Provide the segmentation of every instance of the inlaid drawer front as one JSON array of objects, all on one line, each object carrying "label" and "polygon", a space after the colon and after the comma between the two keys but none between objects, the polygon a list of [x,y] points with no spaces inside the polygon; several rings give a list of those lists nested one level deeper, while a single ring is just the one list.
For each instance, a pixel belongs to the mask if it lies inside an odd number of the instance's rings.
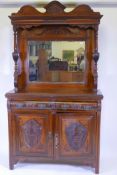
[{"label": "inlaid drawer front", "polygon": [[8,105],[9,109],[10,107],[18,109],[32,109],[36,110],[40,109],[43,110],[45,109],[50,110],[50,109],[54,110],[58,109],[63,110],[100,110],[100,106],[96,103],[85,103],[81,102],[83,103],[77,102],[45,102],[29,101],[26,101],[22,102],[9,102]]}]

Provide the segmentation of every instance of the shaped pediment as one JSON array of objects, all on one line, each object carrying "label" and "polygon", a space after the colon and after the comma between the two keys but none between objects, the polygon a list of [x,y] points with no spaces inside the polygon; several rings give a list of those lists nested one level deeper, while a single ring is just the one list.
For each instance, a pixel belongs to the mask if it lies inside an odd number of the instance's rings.
[{"label": "shaped pediment", "polygon": [[46,11],[47,15],[48,13],[51,14],[57,14],[64,13],[65,6],[59,2],[57,1],[53,1],[51,2],[45,6]]},{"label": "shaped pediment", "polygon": [[16,16],[16,17],[19,16],[40,16],[42,17],[54,15],[59,16],[64,16],[69,17],[69,16],[73,17],[78,16],[76,17],[80,16],[79,17],[81,16],[86,17],[90,16],[94,17],[98,17],[100,18],[101,16],[99,12],[95,12],[87,5],[80,5],[78,6],[70,12],[65,12],[64,10],[66,7],[64,5],[57,1],[53,1],[49,3],[44,7],[46,11],[43,13],[39,11],[34,7],[30,5],[26,5],[20,8],[20,9],[17,13],[13,13],[12,15],[13,17]]},{"label": "shaped pediment", "polygon": [[[99,12],[95,12],[87,5],[80,5],[72,10],[71,12],[66,12],[65,9],[66,8],[64,5],[57,1],[53,1],[49,3],[43,8],[45,8],[45,12],[41,13],[43,12],[38,11],[35,7],[28,5],[23,6],[17,13],[13,13],[10,17],[11,20],[13,25],[17,27],[28,28],[32,27],[33,25],[34,27],[39,26],[45,24],[70,24],[79,25],[81,29],[82,28],[92,27],[95,28],[95,25],[98,25],[101,17],[102,17]],[[88,20],[88,23],[86,24],[86,21],[84,20]],[[88,24],[91,26],[86,25]]]},{"label": "shaped pediment", "polygon": [[11,14],[14,16],[37,16],[42,13],[40,12],[35,8],[33,6],[27,5],[22,7],[21,7],[19,11],[16,13]]},{"label": "shaped pediment", "polygon": [[90,6],[83,4],[76,7],[76,8],[72,10],[69,14],[81,16],[88,16],[92,15],[95,16],[96,14],[96,16],[101,14],[98,12],[94,12],[91,8]]}]

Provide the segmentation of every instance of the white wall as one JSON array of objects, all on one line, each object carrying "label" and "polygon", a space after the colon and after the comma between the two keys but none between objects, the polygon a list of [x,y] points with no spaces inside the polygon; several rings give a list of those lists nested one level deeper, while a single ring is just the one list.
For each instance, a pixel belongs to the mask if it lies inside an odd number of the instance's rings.
[{"label": "white wall", "polygon": [[117,135],[116,137],[117,129],[117,124],[116,126],[117,120],[116,106],[117,104],[116,100],[117,98],[117,48],[117,19],[116,21],[117,13],[117,8],[107,8],[103,9],[99,8],[100,9],[94,9],[98,11],[99,11],[104,15],[101,21],[100,27],[99,30],[99,46],[100,58],[98,66],[98,76],[99,74],[98,85],[99,89],[101,90],[104,96],[104,98],[102,104],[102,112],[101,133],[101,153],[112,154],[116,155],[117,157],[117,150],[116,152],[117,144]]},{"label": "white wall", "polygon": [[13,36],[12,27],[9,20],[8,16],[12,11],[13,10],[17,10],[15,9],[0,8],[0,29],[0,130],[1,130],[0,134],[0,138],[2,139],[0,142],[1,148],[0,152],[2,153],[6,150],[7,150],[8,145],[7,128],[7,115],[6,104],[6,100],[4,96],[7,91],[13,88],[13,63],[11,53],[12,55],[13,47]]},{"label": "white wall", "polygon": [[[117,8],[94,8],[95,11],[100,11],[104,15],[101,22],[99,29],[99,45],[100,59],[98,63],[98,73],[99,77],[98,82],[98,88],[103,92],[104,98],[102,104],[102,110],[101,133],[101,157],[110,155],[113,156],[117,156],[117,135],[116,137],[117,129],[117,113],[116,109],[117,101],[116,103],[117,97]],[[13,50],[13,36],[12,27],[10,23],[10,19],[7,17],[13,12],[15,12],[19,9],[11,8],[0,8],[0,162],[3,157],[1,156],[8,152],[8,137],[7,132],[8,129],[7,124],[7,113],[6,100],[4,96],[7,91],[13,89],[13,63],[11,54]]]}]

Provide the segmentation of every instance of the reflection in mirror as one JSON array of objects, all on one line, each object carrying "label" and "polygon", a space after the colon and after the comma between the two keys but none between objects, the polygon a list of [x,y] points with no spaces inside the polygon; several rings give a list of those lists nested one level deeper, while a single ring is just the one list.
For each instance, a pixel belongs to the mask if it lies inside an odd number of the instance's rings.
[{"label": "reflection in mirror", "polygon": [[85,41],[28,41],[28,47],[29,67],[29,81],[50,82],[83,82],[84,80],[84,73],[86,61],[85,56]]}]

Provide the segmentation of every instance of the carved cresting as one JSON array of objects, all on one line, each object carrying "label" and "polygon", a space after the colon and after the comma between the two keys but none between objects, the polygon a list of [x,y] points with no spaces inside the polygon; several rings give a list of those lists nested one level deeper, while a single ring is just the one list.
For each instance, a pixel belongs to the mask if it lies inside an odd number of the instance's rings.
[{"label": "carved cresting", "polygon": [[60,14],[64,12],[65,6],[57,1],[54,1],[50,2],[50,3],[46,5],[45,10],[46,8],[46,12],[48,15],[48,13],[52,15],[55,15],[56,13]]},{"label": "carved cresting", "polygon": [[[69,23],[69,24],[73,25],[78,26],[81,28],[93,28],[95,29],[99,23],[100,22],[96,19],[100,19],[102,16],[99,12],[95,12],[87,5],[80,5],[71,11],[69,12],[65,12],[66,7],[64,5],[57,1],[52,1],[43,8],[45,8],[45,12],[43,13],[39,11],[35,8],[33,6],[27,5],[23,6],[17,13],[13,13],[10,17],[14,26],[18,26],[20,28],[24,28],[26,29],[39,26],[47,23],[48,24],[64,24]],[[92,22],[88,23],[87,23],[84,21],[88,19],[92,20]],[[19,17],[21,17],[21,21],[24,21],[20,23]],[[33,20],[29,17],[33,15]],[[75,20],[71,20],[70,22],[71,17]],[[93,22],[96,20],[96,23]],[[68,22],[67,21],[68,19]]]},{"label": "carved cresting", "polygon": [[67,140],[69,145],[73,150],[78,151],[84,144],[86,140],[87,134],[87,128],[83,125],[81,123],[77,122],[78,123],[71,123],[65,130]]},{"label": "carved cresting", "polygon": [[29,147],[32,147],[40,144],[40,141],[42,133],[42,127],[39,123],[34,120],[30,120],[26,122],[22,127],[22,129],[23,131],[25,144]]}]

